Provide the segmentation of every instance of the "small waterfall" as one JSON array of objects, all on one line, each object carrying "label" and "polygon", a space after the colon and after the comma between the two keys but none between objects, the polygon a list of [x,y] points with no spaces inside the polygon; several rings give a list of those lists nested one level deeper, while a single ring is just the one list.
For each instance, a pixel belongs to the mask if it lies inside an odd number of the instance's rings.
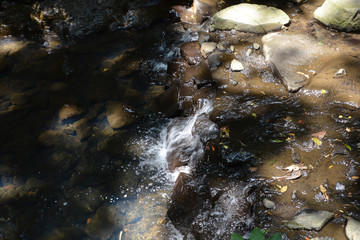
[{"label": "small waterfall", "polygon": [[200,99],[198,103],[198,109],[192,116],[181,118],[176,118],[169,121],[167,125],[164,126],[156,141],[154,138],[152,141],[154,145],[148,146],[143,157],[142,165],[166,173],[171,181],[175,181],[180,172],[190,172],[192,167],[196,162],[198,160],[202,158],[204,153],[203,147],[203,143],[217,134],[217,126],[209,120],[208,116],[212,109],[212,101],[207,99]]}]

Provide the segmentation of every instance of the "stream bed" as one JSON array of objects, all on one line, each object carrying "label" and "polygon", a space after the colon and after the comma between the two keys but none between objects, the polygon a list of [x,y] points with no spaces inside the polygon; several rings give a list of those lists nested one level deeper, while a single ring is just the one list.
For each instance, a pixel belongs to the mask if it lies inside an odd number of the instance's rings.
[{"label": "stream bed", "polygon": [[[359,109],[360,75],[360,34],[336,32],[312,20],[312,13],[324,1],[310,0],[302,4],[262,1],[257,2],[281,8],[292,18],[292,23],[283,30],[292,34],[305,34],[311,36],[321,48],[321,57],[309,65],[309,73],[314,73],[313,81],[295,93],[289,93],[278,78],[274,77],[262,51],[262,34],[246,33],[231,30],[209,32],[205,17],[203,23],[186,23],[173,16],[156,20],[150,26],[121,27],[62,42],[56,34],[46,31],[40,34],[40,39],[24,34],[10,34],[8,28],[0,28],[0,194],[0,239],[99,239],[103,240],[134,239],[229,239],[234,231],[244,236],[257,226],[270,234],[281,232],[284,239],[309,239],[317,237],[327,237],[338,240],[347,239],[344,230],[348,217],[360,220],[360,113]],[[335,215],[321,230],[292,230],[285,225],[297,214],[304,211],[329,211]],[[191,59],[191,54],[199,50],[195,45],[205,40],[217,42],[218,54],[208,66],[202,57]],[[235,58],[242,60],[245,69],[241,72],[231,70],[230,61]],[[241,1],[222,1],[215,7],[223,8]],[[291,173],[285,169],[290,166],[303,166]],[[347,75],[333,76],[343,67]],[[311,51],[304,46],[303,52]]]}]

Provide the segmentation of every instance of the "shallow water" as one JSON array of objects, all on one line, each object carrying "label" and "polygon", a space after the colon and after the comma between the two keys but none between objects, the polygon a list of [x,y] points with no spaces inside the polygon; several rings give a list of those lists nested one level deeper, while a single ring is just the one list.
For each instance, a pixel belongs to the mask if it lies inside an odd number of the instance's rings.
[{"label": "shallow water", "polygon": [[[247,57],[246,52],[252,42],[260,42],[261,37],[251,34],[235,47],[248,70],[236,86],[222,76],[238,78],[223,65],[218,70],[219,81],[209,87],[209,93],[194,102],[189,111],[177,112],[171,116],[160,112],[156,100],[168,87],[167,62],[180,57],[179,47],[182,43],[197,39],[198,35],[176,23],[165,20],[154,23],[150,28],[123,30],[102,34],[95,34],[60,47],[38,40],[6,36],[0,39],[0,125],[1,142],[0,236],[10,239],[47,239],[64,235],[70,239],[132,239],[226,239],[234,231],[245,234],[257,227],[285,233],[289,239],[301,239],[305,237],[328,236],[338,239],[346,239],[343,232],[344,216],[360,217],[359,150],[360,113],[355,106],[334,98],[332,88],[325,93],[321,90],[304,89],[294,94],[288,94],[277,79],[273,77],[260,50]],[[307,22],[311,11],[320,1],[310,1],[300,6],[302,14],[294,4],[280,6],[296,19],[288,29],[293,32],[314,31],[319,41],[343,52],[359,56],[358,35],[332,32],[317,24],[307,30],[302,28]],[[320,231],[290,231],[282,224],[298,211],[307,208],[330,211],[339,215]],[[132,123],[119,129],[112,128],[107,117],[108,106],[114,102],[122,102],[135,117]],[[285,175],[281,168],[300,162],[308,166],[301,178],[289,181],[271,180],[273,176]],[[320,146],[312,140],[311,134],[326,131],[325,137]],[[261,202],[266,197],[278,204],[274,210],[265,209]],[[180,164],[169,168],[168,160],[180,158]],[[320,184],[327,189],[328,200],[320,191]],[[269,84],[267,90],[256,87],[264,83]],[[184,106],[189,97],[179,96]],[[287,191],[281,193],[278,186],[287,186]],[[323,62],[319,61],[313,67],[321,69]],[[236,39],[229,30],[225,37]]]}]

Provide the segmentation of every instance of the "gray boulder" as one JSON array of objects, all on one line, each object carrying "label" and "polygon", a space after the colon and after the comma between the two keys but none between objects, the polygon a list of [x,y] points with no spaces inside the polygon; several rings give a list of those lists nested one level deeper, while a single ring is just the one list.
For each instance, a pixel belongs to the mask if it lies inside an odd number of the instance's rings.
[{"label": "gray boulder", "polygon": [[226,8],[220,11],[214,15],[212,20],[211,27],[213,29],[234,29],[245,32],[264,33],[275,30],[279,29],[285,24],[289,23],[290,19],[287,14],[280,10],[273,7],[268,7],[264,5],[251,4],[243,3]]},{"label": "gray boulder", "polygon": [[270,66],[274,75],[280,79],[285,87],[290,92],[296,92],[306,84],[310,79],[312,75],[307,69],[310,69],[311,65],[323,51],[323,47],[318,44],[316,40],[306,35],[297,35],[286,33],[272,33],[265,35],[262,39],[263,47],[263,51],[267,62]]},{"label": "gray boulder", "polygon": [[329,212],[325,211],[314,211],[306,210],[308,211],[304,211],[297,215],[286,224],[287,227],[294,230],[298,229],[315,230],[319,231],[328,221],[334,217],[334,213]]},{"label": "gray boulder", "polygon": [[346,235],[349,240],[360,240],[360,222],[353,219],[349,217],[347,223],[345,230]]},{"label": "gray boulder", "polygon": [[360,30],[360,13],[359,15],[360,7],[360,0],[326,0],[322,6],[317,9],[314,13],[314,18],[326,25],[333,28],[344,31],[349,31]]}]

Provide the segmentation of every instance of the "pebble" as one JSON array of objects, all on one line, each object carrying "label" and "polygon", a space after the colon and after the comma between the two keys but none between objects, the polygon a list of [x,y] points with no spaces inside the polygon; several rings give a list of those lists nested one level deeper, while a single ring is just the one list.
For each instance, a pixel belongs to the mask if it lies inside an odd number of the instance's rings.
[{"label": "pebble", "polygon": [[254,50],[259,50],[260,49],[260,45],[256,43],[252,43],[254,44],[252,46]]},{"label": "pebble", "polygon": [[235,59],[233,59],[231,63],[231,70],[234,71],[240,71],[244,70],[244,68],[243,64],[239,61]]},{"label": "pebble", "polygon": [[333,77],[336,78],[342,78],[345,74],[346,76],[346,70],[344,69],[339,69],[334,75]]},{"label": "pebble", "polygon": [[272,201],[266,198],[264,198],[263,201],[264,206],[269,209],[272,209],[276,207],[276,204]]},{"label": "pebble", "polygon": [[246,52],[246,56],[250,56],[252,52],[252,49],[248,49]]},{"label": "pebble", "polygon": [[342,184],[338,182],[337,184],[336,182],[336,190],[339,191],[344,191],[345,190],[345,186]]}]

